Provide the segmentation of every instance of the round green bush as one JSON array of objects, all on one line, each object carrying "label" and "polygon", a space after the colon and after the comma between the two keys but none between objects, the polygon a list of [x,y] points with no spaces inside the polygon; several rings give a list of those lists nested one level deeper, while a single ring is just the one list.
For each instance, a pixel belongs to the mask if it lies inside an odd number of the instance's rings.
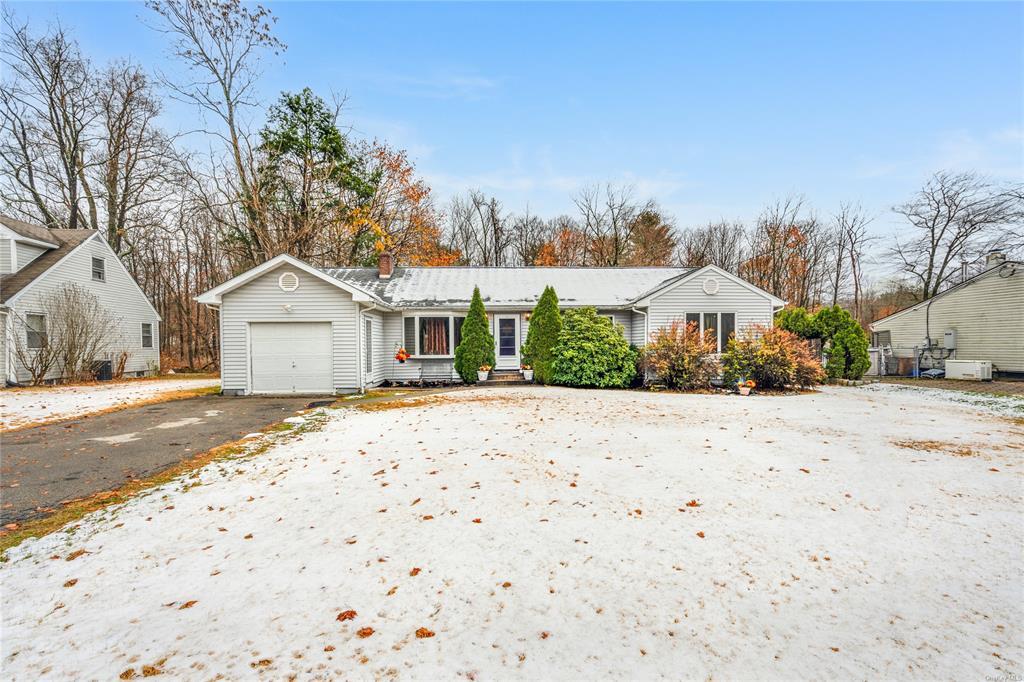
[{"label": "round green bush", "polygon": [[562,316],[562,328],[552,352],[552,377],[553,383],[569,386],[610,388],[615,387],[629,387],[636,374],[637,356],[619,329],[607,318],[598,316],[595,308],[588,307],[566,311]]}]

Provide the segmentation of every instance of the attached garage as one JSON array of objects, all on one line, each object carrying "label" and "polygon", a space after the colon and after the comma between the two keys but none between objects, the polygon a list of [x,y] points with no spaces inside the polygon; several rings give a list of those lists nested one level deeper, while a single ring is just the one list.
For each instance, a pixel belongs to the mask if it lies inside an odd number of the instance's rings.
[{"label": "attached garage", "polygon": [[331,322],[250,322],[250,366],[252,393],[333,393],[332,328]]}]

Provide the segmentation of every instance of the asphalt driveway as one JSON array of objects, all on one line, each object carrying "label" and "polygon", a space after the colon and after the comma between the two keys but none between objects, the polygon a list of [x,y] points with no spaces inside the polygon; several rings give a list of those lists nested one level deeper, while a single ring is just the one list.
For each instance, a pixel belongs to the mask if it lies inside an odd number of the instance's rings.
[{"label": "asphalt driveway", "polygon": [[0,523],[5,524],[44,515],[64,502],[115,488],[130,480],[154,474],[212,448],[238,439],[305,408],[314,397],[243,397],[205,396],[139,407],[0,435],[2,458],[0,465]]}]

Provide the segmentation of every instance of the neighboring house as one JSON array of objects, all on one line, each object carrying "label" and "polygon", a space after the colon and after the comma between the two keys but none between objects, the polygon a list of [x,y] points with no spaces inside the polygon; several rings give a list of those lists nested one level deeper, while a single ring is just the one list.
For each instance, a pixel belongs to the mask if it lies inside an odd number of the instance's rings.
[{"label": "neighboring house", "polygon": [[[288,255],[278,256],[197,297],[198,301],[219,310],[222,388],[226,394],[352,392],[388,381],[414,381],[425,378],[456,380],[452,362],[474,286],[480,287],[495,339],[496,370],[519,370],[520,347],[527,337],[530,314],[545,286],[554,286],[562,308],[593,306],[619,324],[630,343],[643,346],[655,330],[675,320],[695,321],[704,329],[715,329],[722,345],[731,333],[755,325],[769,326],[784,301],[719,268],[647,267],[596,268],[574,267],[393,267],[390,255],[383,254],[378,268],[340,268],[318,269]],[[401,347],[413,356],[403,364],[393,357]]]},{"label": "neighboring house", "polygon": [[1024,373],[1024,263],[1005,260],[999,252],[990,253],[983,271],[922,302],[871,323],[873,345],[877,347],[891,347],[897,368],[887,368],[901,374],[909,374],[917,361],[919,369],[942,368],[946,359],[991,361],[994,370],[1003,373]]},{"label": "neighboring house", "polygon": [[[100,233],[94,230],[49,229],[0,215],[0,364],[0,376],[13,383],[27,382],[31,378],[18,358],[18,347],[27,353],[38,347],[52,322],[47,319],[47,302],[67,284],[77,285],[94,296],[113,322],[107,332],[106,346],[97,361],[111,361],[115,366],[120,353],[127,353],[125,374],[140,375],[159,371],[159,328],[160,316]],[[46,378],[60,379],[60,371],[54,368]]]}]

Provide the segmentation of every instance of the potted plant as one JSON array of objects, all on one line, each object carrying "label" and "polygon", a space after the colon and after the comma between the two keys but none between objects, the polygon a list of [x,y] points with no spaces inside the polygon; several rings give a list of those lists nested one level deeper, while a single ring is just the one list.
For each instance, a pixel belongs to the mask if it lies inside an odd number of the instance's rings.
[{"label": "potted plant", "polygon": [[489,373],[493,366],[486,364],[479,366],[477,374],[478,382],[482,382],[487,380]]},{"label": "potted plant", "polygon": [[529,363],[525,362],[521,365],[522,375],[526,381],[533,381],[533,375],[534,373],[532,367]]},{"label": "potted plant", "polygon": [[751,379],[743,380],[745,379],[740,379],[737,383],[737,389],[741,395],[746,396],[750,394],[752,389],[756,387],[756,382]]},{"label": "potted plant", "polygon": [[403,348],[399,348],[394,357],[399,363],[404,364],[408,358],[412,356]]}]

